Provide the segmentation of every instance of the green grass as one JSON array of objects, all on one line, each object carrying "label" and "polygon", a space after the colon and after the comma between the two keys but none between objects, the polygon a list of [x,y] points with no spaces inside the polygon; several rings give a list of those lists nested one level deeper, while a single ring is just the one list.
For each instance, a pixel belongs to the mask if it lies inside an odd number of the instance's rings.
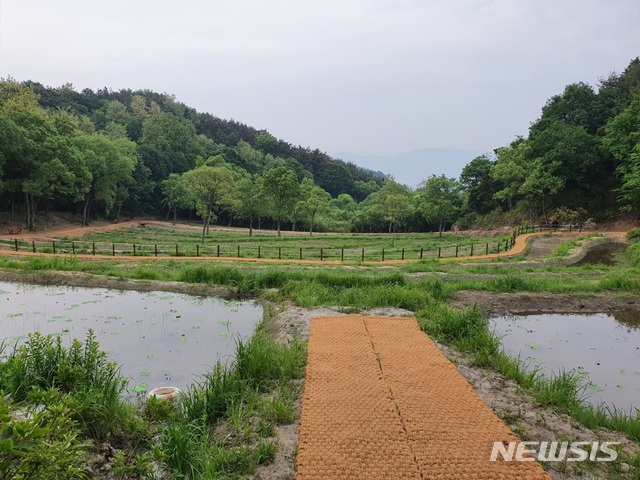
[{"label": "green grass", "polygon": [[583,245],[587,241],[593,238],[602,237],[602,234],[596,233],[591,234],[579,236],[574,239],[560,243],[549,256],[549,257],[554,259],[568,257],[573,251],[573,250]]}]

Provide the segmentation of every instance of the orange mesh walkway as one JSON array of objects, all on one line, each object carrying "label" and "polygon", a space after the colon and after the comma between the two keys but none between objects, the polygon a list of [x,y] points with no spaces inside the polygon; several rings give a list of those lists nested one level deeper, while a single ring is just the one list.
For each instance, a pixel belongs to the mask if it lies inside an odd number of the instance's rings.
[{"label": "orange mesh walkway", "polygon": [[313,317],[309,340],[307,373],[303,399],[297,467],[297,479],[440,479],[541,480],[550,478],[537,462],[491,462],[489,458],[494,441],[518,441],[516,437],[476,394],[467,382],[427,336],[420,330],[414,318],[367,317],[366,316]]}]

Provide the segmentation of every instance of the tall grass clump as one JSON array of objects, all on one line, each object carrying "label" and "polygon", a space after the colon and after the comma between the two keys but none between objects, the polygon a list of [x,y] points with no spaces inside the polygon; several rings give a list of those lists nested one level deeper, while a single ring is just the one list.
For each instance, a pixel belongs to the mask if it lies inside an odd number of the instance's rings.
[{"label": "tall grass clump", "polygon": [[188,422],[201,420],[207,423],[211,423],[224,416],[230,405],[242,398],[243,393],[248,383],[241,378],[236,370],[228,368],[219,361],[211,371],[203,376],[202,380],[190,386],[188,390],[182,395],[182,403],[184,416]]},{"label": "tall grass clump", "polygon": [[133,406],[123,400],[122,395],[126,389],[127,381],[120,373],[116,364],[108,361],[106,354],[100,350],[92,330],[89,330],[84,344],[75,338],[68,348],[62,345],[62,340],[59,336],[43,335],[38,332],[29,334],[24,345],[13,349],[4,362],[0,363],[0,390],[10,395],[13,400],[18,402],[27,400],[33,389],[53,390],[72,396],[76,403],[74,418],[86,434],[97,440],[112,438],[116,434],[121,435],[133,433],[138,427]]},{"label": "tall grass clump", "polygon": [[462,351],[474,353],[474,364],[481,366],[486,366],[490,364],[493,358],[498,352],[500,345],[500,339],[489,330],[487,321],[478,308],[459,310],[443,305],[439,305],[435,308],[425,311],[418,312],[418,321],[421,328],[440,342],[452,345]]},{"label": "tall grass clump", "polygon": [[261,390],[265,390],[271,382],[277,382],[300,378],[303,374],[302,367],[305,363],[306,355],[305,344],[299,340],[295,340],[290,347],[284,348],[271,339],[259,329],[247,343],[237,342],[236,347],[236,357],[235,370],[242,379],[246,381],[249,386]]}]

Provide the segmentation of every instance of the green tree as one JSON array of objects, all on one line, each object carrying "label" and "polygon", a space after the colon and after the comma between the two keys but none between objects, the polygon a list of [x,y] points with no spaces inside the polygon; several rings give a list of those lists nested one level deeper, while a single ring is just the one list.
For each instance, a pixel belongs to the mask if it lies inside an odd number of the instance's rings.
[{"label": "green tree", "polygon": [[131,182],[133,172],[137,163],[136,144],[125,138],[112,140],[102,135],[83,136],[76,137],[74,142],[82,154],[85,163],[90,173],[90,186],[84,197],[83,217],[82,226],[88,225],[92,201],[99,201],[104,205],[105,214],[109,215],[115,204],[119,188]]},{"label": "green tree", "polygon": [[409,196],[401,194],[390,194],[385,197],[382,206],[384,218],[389,223],[392,234],[392,247],[395,243],[396,232],[398,226],[406,221],[412,213],[414,206],[412,200]]},{"label": "green tree", "polygon": [[461,187],[458,181],[454,179],[447,178],[443,175],[439,176],[432,175],[421,184],[418,191],[419,197],[419,207],[422,214],[427,222],[433,222],[437,224],[440,237],[444,231],[446,224],[455,220],[460,211],[462,203]]},{"label": "green tree", "polygon": [[235,207],[235,215],[241,219],[245,219],[249,221],[249,236],[253,235],[253,221],[263,216],[265,212],[265,198],[262,179],[258,174],[248,174],[237,181],[238,203]]},{"label": "green tree", "polygon": [[333,197],[337,197],[339,194],[346,193],[352,194],[355,189],[354,181],[351,173],[344,163],[336,161],[332,161],[327,164],[317,177],[317,184],[330,193]]},{"label": "green tree", "polygon": [[303,200],[298,202],[300,213],[309,225],[309,234],[312,235],[315,220],[317,214],[327,212],[331,195],[320,187],[313,185],[310,190],[306,195],[304,195]]},{"label": "green tree", "polygon": [[611,120],[606,127],[606,135],[603,141],[606,147],[616,160],[618,164],[616,171],[622,184],[618,191],[618,201],[622,209],[627,211],[636,210],[640,207],[640,95],[637,95],[626,109]]},{"label": "green tree", "polygon": [[285,167],[277,167],[266,172],[263,177],[266,198],[270,200],[270,214],[277,224],[277,235],[281,237],[281,223],[289,218],[299,197],[300,189],[296,174],[291,170]]},{"label": "green tree", "polygon": [[207,165],[202,165],[184,173],[183,177],[189,188],[193,193],[196,204],[196,210],[199,216],[203,219],[202,242],[204,245],[205,236],[209,229],[211,222],[217,218],[216,213],[220,207],[230,204],[233,199],[234,178],[231,170],[224,166],[218,166],[214,167]]},{"label": "green tree", "polygon": [[548,223],[547,212],[547,201],[549,197],[559,192],[564,185],[564,181],[554,173],[560,167],[560,162],[549,163],[545,163],[540,159],[536,159],[533,163],[533,167],[524,182],[521,186],[519,192],[528,200],[532,217],[536,212],[536,208],[540,205],[545,223]]},{"label": "green tree", "polygon": [[185,209],[192,208],[196,203],[192,192],[183,176],[174,173],[169,175],[169,177],[161,182],[161,188],[164,198],[163,202],[168,208],[167,218],[173,211],[173,224],[175,225],[177,217],[177,213],[179,209]]},{"label": "green tree", "polygon": [[260,150],[266,154],[271,154],[275,156],[278,145],[278,140],[272,135],[266,131],[260,131],[255,138],[255,145],[258,150]]},{"label": "green tree", "polygon": [[460,177],[460,182],[464,191],[464,196],[463,209],[468,212],[473,212],[482,215],[490,213],[495,207],[495,201],[493,197],[498,189],[498,183],[492,178],[491,173],[495,163],[484,155],[475,158],[463,168]]},{"label": "green tree", "polygon": [[501,202],[506,210],[512,210],[520,195],[520,188],[529,173],[528,158],[530,156],[531,146],[526,140],[520,139],[514,142],[508,147],[504,147],[496,149],[497,160],[491,169],[491,178],[503,187],[492,196],[496,201]]}]

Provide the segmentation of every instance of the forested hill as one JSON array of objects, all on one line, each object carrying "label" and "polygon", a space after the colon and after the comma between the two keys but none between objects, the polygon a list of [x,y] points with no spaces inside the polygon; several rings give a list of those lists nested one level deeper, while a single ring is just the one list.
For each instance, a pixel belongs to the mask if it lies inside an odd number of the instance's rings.
[{"label": "forested hill", "polygon": [[269,134],[239,122],[219,118],[209,113],[202,113],[176,100],[175,96],[146,90],[133,91],[128,89],[113,91],[106,88],[95,91],[87,88],[78,93],[70,84],[55,89],[32,81],[22,83],[38,95],[40,105],[47,109],[60,109],[91,121],[97,131],[107,131],[117,126],[124,127],[127,137],[138,144],[142,161],[151,171],[152,181],[160,181],[172,173],[181,173],[194,167],[196,156],[206,157],[221,153],[226,161],[243,168],[251,173],[261,172],[270,162],[283,163],[295,170],[301,180],[305,175],[304,169],[312,174],[315,183],[335,196],[344,193],[362,199],[363,192],[357,189],[356,181],[366,182],[377,179],[371,172],[352,163],[333,158],[317,149],[294,146]]},{"label": "forested hill", "polygon": [[269,227],[334,231],[407,231],[444,230],[456,223],[460,228],[529,222],[579,222],[588,218],[609,217],[623,211],[640,213],[640,59],[635,58],[621,74],[612,73],[595,87],[582,82],[570,85],[546,102],[539,118],[532,123],[527,138],[517,138],[508,145],[496,148],[492,156],[480,155],[464,167],[459,179],[431,175],[415,190],[315,150],[293,146],[265,132],[189,108],[170,95],[145,91],[75,90],[69,85],[53,89],[34,82],[0,81],[0,215],[34,229],[40,211],[63,210],[79,216],[84,224],[96,216],[109,218],[142,214],[198,215],[206,225],[213,221],[246,226],[267,221]]}]

